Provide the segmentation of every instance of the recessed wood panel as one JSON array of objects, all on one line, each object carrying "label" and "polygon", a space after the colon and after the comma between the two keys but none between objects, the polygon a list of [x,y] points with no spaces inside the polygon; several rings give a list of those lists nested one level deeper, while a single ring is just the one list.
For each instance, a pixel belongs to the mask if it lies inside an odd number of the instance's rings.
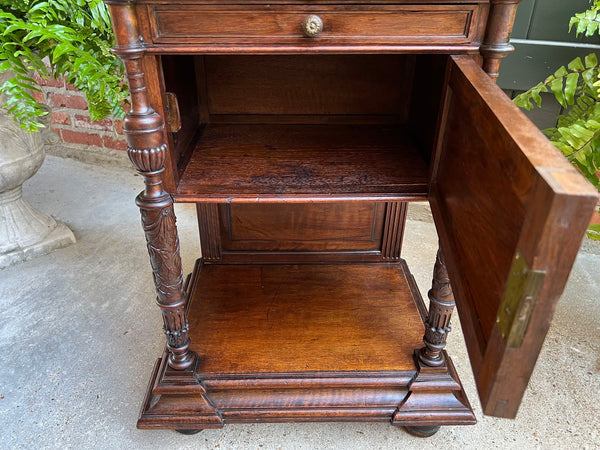
[{"label": "recessed wood panel", "polygon": [[242,114],[265,115],[362,115],[395,116],[395,121],[405,121],[407,117],[414,64],[414,56],[400,55],[309,55],[287,56],[233,56],[205,56],[210,115],[237,115]]},{"label": "recessed wood panel", "polygon": [[[548,330],[555,306],[563,290],[597,199],[597,192],[504,94],[471,58],[455,56],[451,60],[448,82],[449,90],[446,124],[442,131],[438,160],[434,167],[431,194],[432,209],[444,254],[484,412],[493,416],[514,417]],[[523,328],[521,340],[509,343],[498,326],[497,320],[504,320],[498,311],[506,298],[531,306],[517,317]],[[519,276],[528,277],[534,270],[542,280],[537,294],[509,290]],[[517,255],[529,269],[516,273],[510,270]],[[503,329],[511,324],[503,323]]]},{"label": "recessed wood panel", "polygon": [[379,250],[381,246],[382,227],[384,217],[385,205],[374,202],[356,202],[354,203],[297,204],[226,204],[220,206],[220,213],[222,233],[221,239],[224,251],[340,251]]}]

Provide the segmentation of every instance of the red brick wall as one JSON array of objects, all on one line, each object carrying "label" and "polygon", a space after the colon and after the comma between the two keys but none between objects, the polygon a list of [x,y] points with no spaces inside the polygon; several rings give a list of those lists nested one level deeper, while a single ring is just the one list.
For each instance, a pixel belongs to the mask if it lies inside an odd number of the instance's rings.
[{"label": "red brick wall", "polygon": [[42,80],[36,74],[35,79],[42,87],[42,92],[34,91],[34,96],[38,102],[49,105],[52,109],[51,128],[66,145],[86,147],[91,146],[113,150],[126,150],[126,143],[122,128],[122,121],[109,118],[99,121],[91,121],[87,112],[88,106],[82,93],[62,80]]}]

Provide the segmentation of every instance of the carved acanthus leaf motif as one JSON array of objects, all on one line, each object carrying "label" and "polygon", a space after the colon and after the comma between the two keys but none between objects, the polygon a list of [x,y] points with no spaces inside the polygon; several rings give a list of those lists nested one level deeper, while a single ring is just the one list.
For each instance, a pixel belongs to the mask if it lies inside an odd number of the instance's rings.
[{"label": "carved acanthus leaf motif", "polygon": [[146,234],[147,244],[154,276],[154,280],[158,295],[158,302],[164,304],[178,302],[183,296],[183,281],[181,263],[179,255],[179,243],[177,234],[172,230],[176,230],[176,220],[172,205],[169,205],[160,209],[141,209],[143,227]]},{"label": "carved acanthus leaf motif", "polygon": [[176,232],[176,218],[171,204],[162,208],[152,209],[141,209],[143,227],[146,234],[147,243],[159,304],[164,305],[163,312],[164,329],[169,346],[173,348],[181,348],[189,342],[188,325],[185,315],[184,304],[176,308],[172,309],[166,306],[176,304],[183,299],[183,282],[180,257],[179,256],[179,243]]}]

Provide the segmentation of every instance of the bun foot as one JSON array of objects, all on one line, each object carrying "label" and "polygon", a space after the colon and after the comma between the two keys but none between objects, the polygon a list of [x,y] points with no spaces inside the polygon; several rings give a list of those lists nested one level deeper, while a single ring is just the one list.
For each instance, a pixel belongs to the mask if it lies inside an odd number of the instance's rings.
[{"label": "bun foot", "polygon": [[414,436],[421,437],[429,437],[433,435],[438,432],[441,426],[406,426],[404,427],[408,433]]},{"label": "bun foot", "polygon": [[186,435],[193,435],[198,433],[202,431],[202,429],[175,429],[175,431],[181,434]]}]

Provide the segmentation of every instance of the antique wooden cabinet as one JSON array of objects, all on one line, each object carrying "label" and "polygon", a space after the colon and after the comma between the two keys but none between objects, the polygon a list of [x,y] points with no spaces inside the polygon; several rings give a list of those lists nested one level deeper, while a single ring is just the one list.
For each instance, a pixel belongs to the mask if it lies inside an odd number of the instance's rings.
[{"label": "antique wooden cabinet", "polygon": [[[265,0],[108,0],[117,40],[115,51],[125,62],[133,106],[125,122],[129,157],[147,184],[138,199],[167,340],[165,352],[155,366],[137,426],[141,428],[173,428],[185,433],[235,422],[276,421],[385,420],[420,435],[431,435],[442,425],[473,424],[475,417],[444,347],[456,298],[484,413],[514,418],[594,205],[597,194],[494,84],[501,58],[511,50],[508,40],[518,0],[379,0],[375,1]],[[408,201],[430,201],[440,241],[427,310],[400,252]],[[183,283],[173,201],[196,203],[202,254],[192,275]]]}]

